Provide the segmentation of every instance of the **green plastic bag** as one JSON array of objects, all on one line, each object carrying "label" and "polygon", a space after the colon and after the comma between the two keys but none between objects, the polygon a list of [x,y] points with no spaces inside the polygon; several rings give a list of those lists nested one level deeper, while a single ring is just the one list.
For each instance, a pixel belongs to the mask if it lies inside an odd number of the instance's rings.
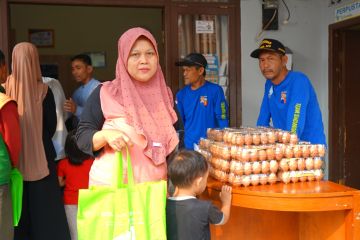
[{"label": "green plastic bag", "polygon": [[116,153],[117,160],[114,169],[113,179],[113,183],[111,187],[98,186],[87,189],[83,189],[79,191],[79,198],[77,218],[78,238],[80,240],[153,240],[161,240],[166,239],[166,217],[165,213],[166,203],[166,181],[150,182],[134,184],[133,172],[129,155],[127,151],[127,166],[128,184],[123,184],[123,162],[121,153]]},{"label": "green plastic bag", "polygon": [[23,187],[23,178],[21,174],[18,169],[14,168],[11,170],[10,177],[10,187],[12,200],[13,214],[13,218],[14,226],[18,226],[18,224],[20,220],[22,208]]},{"label": "green plastic bag", "polygon": [[18,169],[11,167],[11,163],[7,148],[3,139],[2,135],[0,133],[0,185],[5,184],[9,184],[11,195],[12,204],[13,212],[13,225],[17,227],[21,216],[22,206],[23,184],[23,178],[21,174]]}]

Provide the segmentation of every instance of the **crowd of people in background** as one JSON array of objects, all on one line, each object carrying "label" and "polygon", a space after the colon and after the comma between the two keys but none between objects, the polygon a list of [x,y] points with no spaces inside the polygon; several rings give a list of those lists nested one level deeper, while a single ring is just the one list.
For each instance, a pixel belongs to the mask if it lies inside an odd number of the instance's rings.
[{"label": "crowd of people in background", "polygon": [[[191,53],[175,64],[183,68],[185,86],[175,96],[167,85],[159,63],[159,55],[156,41],[150,32],[142,28],[131,28],[118,39],[118,56],[114,80],[101,83],[94,78],[94,70],[89,56],[85,54],[76,55],[71,60],[71,69],[75,80],[81,85],[68,100],[59,81],[41,76],[38,51],[34,45],[26,42],[18,43],[13,49],[11,61],[11,73],[8,77],[4,54],[0,51],[0,79],[4,87],[0,96],[0,239],[30,240],[77,239],[77,228],[76,219],[79,190],[92,186],[110,186],[111,182],[116,152],[130,153],[136,183],[169,180],[169,190],[166,213],[169,239],[210,239],[209,224],[223,225],[229,220],[231,201],[231,187],[223,186],[220,197],[223,206],[219,209],[210,202],[199,200],[195,197],[204,192],[210,168],[204,157],[193,150],[201,137],[205,137],[207,128],[223,128],[229,126],[228,106],[221,86],[205,80],[207,59],[201,53]],[[259,59],[260,68],[267,81],[257,125],[269,127],[270,121],[276,127],[295,131],[304,140],[325,143],[324,135],[311,136],[313,123],[316,128],[322,127],[321,115],[314,91],[306,75],[286,70],[285,47],[276,40],[266,38],[250,56]],[[18,168],[23,176],[22,212],[18,225],[13,229],[9,181],[11,168]],[[293,88],[302,89],[296,93]]]}]

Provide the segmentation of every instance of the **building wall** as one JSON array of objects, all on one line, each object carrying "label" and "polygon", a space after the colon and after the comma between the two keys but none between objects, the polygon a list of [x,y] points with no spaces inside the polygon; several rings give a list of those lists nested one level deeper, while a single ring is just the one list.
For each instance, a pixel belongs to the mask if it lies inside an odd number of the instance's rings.
[{"label": "building wall", "polygon": [[[113,80],[115,73],[115,67],[118,53],[117,48],[117,42],[122,33],[130,27],[137,26],[147,27],[155,36],[159,44],[162,36],[162,8],[143,8],[97,7],[69,6],[41,5],[19,4],[10,4],[10,19],[11,28],[15,37],[15,43],[23,41],[28,41],[28,29],[53,29],[55,33],[55,46],[52,48],[39,48],[39,55],[67,55],[72,56],[84,52],[105,52],[106,58],[106,67],[95,69],[95,76],[101,80]],[[163,51],[163,47],[160,47],[160,56],[164,56]]]}]

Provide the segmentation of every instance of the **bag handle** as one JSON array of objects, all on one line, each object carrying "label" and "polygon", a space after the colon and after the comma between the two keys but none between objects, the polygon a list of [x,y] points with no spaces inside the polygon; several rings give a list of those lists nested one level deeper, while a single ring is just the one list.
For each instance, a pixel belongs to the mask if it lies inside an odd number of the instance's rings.
[{"label": "bag handle", "polygon": [[[115,153],[116,159],[114,169],[113,168],[112,186],[119,188],[125,186],[123,172],[123,153],[121,152],[117,152]],[[127,169],[127,174],[128,182],[127,184],[132,187],[135,183],[134,182],[133,170],[129,152],[128,147],[126,147],[126,151]]]}]

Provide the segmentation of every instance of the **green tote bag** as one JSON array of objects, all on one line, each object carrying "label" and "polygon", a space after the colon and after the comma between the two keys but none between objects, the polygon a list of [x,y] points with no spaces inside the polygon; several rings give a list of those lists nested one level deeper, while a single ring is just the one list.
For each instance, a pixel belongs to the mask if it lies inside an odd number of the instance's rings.
[{"label": "green tote bag", "polygon": [[148,182],[136,184],[134,182],[133,172],[129,155],[127,149],[127,166],[128,184],[123,183],[123,158],[121,153],[116,153],[116,162],[112,182],[112,186],[94,186],[89,189],[83,189],[79,191],[79,198],[77,218],[78,240],[161,240],[166,239],[166,215],[165,211],[166,205],[166,181]]}]

